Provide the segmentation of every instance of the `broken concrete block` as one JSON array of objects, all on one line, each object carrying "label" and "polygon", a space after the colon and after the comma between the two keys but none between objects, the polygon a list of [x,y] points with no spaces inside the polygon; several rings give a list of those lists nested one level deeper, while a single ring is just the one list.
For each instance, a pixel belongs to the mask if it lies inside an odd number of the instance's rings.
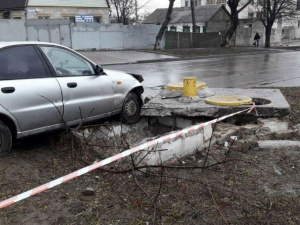
[{"label": "broken concrete block", "polygon": [[222,133],[220,132],[215,132],[213,133],[214,137],[218,138],[222,137]]},{"label": "broken concrete block", "polygon": [[259,140],[271,140],[275,138],[274,132],[271,131],[270,128],[266,127],[262,127],[260,128],[256,131],[256,135]]},{"label": "broken concrete block", "polygon": [[262,119],[258,119],[258,125],[262,126],[263,127],[267,127],[272,131],[270,132],[275,132],[285,130],[287,130],[289,125],[289,119],[285,117],[286,118],[274,118]]},{"label": "broken concrete block", "polygon": [[288,148],[292,148],[296,147],[298,148],[300,147],[300,143],[299,141],[295,141],[279,140],[270,140],[266,141],[258,141],[258,145],[259,149],[271,149]]},{"label": "broken concrete block", "polygon": [[211,138],[213,134],[213,130],[212,125],[210,125],[203,128],[204,134],[204,138],[203,136],[204,140],[205,141],[210,140],[210,138]]},{"label": "broken concrete block", "polygon": [[300,135],[300,124],[296,125],[292,128],[295,130],[297,130],[297,131]]},{"label": "broken concrete block", "polygon": [[83,195],[90,196],[95,194],[95,190],[91,187],[87,187],[82,193]]},{"label": "broken concrete block", "polygon": [[[217,143],[220,145],[224,145],[226,140],[227,139],[231,136],[236,136],[238,131],[239,127],[236,126],[231,124],[223,123],[218,123],[215,128],[214,135],[215,138],[217,139],[216,142]],[[213,124],[212,128],[214,126]]]},{"label": "broken concrete block", "polygon": [[283,140],[292,138],[294,136],[298,133],[298,130],[285,130],[283,131],[279,131],[275,132],[275,138]]},{"label": "broken concrete block", "polygon": [[245,125],[239,128],[238,135],[240,139],[242,139],[248,136],[250,136],[255,135],[257,130],[259,127],[258,125],[254,124],[248,124],[246,125]]},{"label": "broken concrete block", "polygon": [[182,118],[179,117],[175,118],[175,126],[178,128],[183,129],[194,125],[193,120]]},{"label": "broken concrete block", "polygon": [[[203,134],[203,130],[198,130],[193,132],[192,132],[168,141],[160,143],[156,146],[136,155],[135,161],[140,163],[140,165],[159,165],[175,158],[175,159],[194,154],[198,150],[204,148]],[[169,136],[173,133],[168,133]],[[163,150],[165,151],[158,151]],[[144,143],[144,141],[141,142]]]},{"label": "broken concrete block", "polygon": [[233,148],[237,149],[235,150],[246,152],[252,149],[257,148],[257,141],[255,140],[239,140],[235,142],[234,143]]},{"label": "broken concrete block", "polygon": [[143,101],[145,105],[146,104],[154,98],[150,95],[145,96],[145,98],[142,94],[142,97],[144,97]]},{"label": "broken concrete block", "polygon": [[[250,106],[238,107],[227,107],[211,105],[205,103],[205,99],[203,99],[199,102],[185,103],[179,102],[178,100],[182,95],[182,91],[180,92],[166,90],[162,90],[162,91],[146,104],[142,107],[141,115],[145,116],[156,117],[170,116],[197,117],[209,117],[218,118],[222,116],[227,115],[243,108],[249,107]],[[272,116],[277,117],[282,117],[286,116],[290,114],[290,107],[288,103],[285,99],[280,90],[274,89],[248,89],[216,88],[211,90],[217,95],[246,95],[252,98],[257,102],[257,99],[264,100],[270,103],[266,104],[258,104],[257,106],[259,117],[268,117]]]}]

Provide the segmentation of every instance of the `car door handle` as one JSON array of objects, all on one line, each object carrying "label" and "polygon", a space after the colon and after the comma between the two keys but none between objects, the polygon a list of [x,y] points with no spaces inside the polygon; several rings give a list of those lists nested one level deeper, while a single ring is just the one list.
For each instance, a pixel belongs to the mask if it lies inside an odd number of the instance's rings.
[{"label": "car door handle", "polygon": [[70,88],[76,88],[77,87],[77,83],[73,82],[72,83],[68,83],[67,86]]},{"label": "car door handle", "polygon": [[1,91],[6,94],[9,94],[15,92],[15,88],[13,87],[4,87],[6,88],[1,88]]}]

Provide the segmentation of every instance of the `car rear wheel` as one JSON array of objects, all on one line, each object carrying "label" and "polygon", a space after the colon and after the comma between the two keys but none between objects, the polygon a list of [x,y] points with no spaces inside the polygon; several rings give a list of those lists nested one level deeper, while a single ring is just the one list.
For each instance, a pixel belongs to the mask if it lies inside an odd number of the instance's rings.
[{"label": "car rear wheel", "polygon": [[142,102],[140,96],[133,92],[130,92],[126,97],[124,102],[121,114],[121,122],[129,124],[133,124],[139,122],[140,118],[141,118],[140,114],[141,112]]},{"label": "car rear wheel", "polygon": [[11,132],[7,125],[0,121],[0,154],[6,153],[10,151],[12,144],[12,137]]}]

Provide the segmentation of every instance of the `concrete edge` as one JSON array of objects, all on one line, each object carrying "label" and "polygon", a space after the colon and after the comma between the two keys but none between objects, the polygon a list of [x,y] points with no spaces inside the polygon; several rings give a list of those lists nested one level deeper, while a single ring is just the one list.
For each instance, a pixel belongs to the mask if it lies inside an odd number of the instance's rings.
[{"label": "concrete edge", "polygon": [[233,54],[214,55],[202,56],[197,57],[181,58],[178,57],[176,58],[156,59],[154,60],[142,60],[134,62],[124,63],[116,63],[100,64],[103,66],[123,65],[138,64],[155,63],[168,62],[185,61],[202,59],[221,58],[236,56],[256,55],[260,54],[273,53],[277,53],[296,52],[293,50],[275,50],[271,49],[273,50],[269,50],[262,52],[243,53]]}]

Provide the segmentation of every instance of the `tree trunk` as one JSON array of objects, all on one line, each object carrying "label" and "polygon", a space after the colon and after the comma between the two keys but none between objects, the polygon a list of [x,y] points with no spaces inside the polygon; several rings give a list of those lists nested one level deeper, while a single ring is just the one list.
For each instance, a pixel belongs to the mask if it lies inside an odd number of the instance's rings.
[{"label": "tree trunk", "polygon": [[221,46],[225,47],[225,46],[229,45],[229,43],[230,41],[237,29],[239,24],[239,20],[238,13],[237,11],[233,11],[230,17],[231,17],[231,23],[230,27],[227,31],[225,35],[222,40]]},{"label": "tree trunk", "polygon": [[265,48],[270,48],[271,46],[271,38],[272,26],[268,25],[266,27],[266,31],[265,44]]},{"label": "tree trunk", "polygon": [[193,33],[196,33],[196,24],[195,17],[194,4],[194,0],[190,0],[191,10],[192,17],[192,21],[193,27],[192,26]]},{"label": "tree trunk", "polygon": [[157,34],[156,41],[154,46],[154,50],[157,50],[160,45],[161,41],[161,40],[166,29],[171,19],[172,11],[173,11],[174,1],[176,0],[169,0],[169,5],[167,13],[166,18],[162,26],[159,31],[158,36]]}]

